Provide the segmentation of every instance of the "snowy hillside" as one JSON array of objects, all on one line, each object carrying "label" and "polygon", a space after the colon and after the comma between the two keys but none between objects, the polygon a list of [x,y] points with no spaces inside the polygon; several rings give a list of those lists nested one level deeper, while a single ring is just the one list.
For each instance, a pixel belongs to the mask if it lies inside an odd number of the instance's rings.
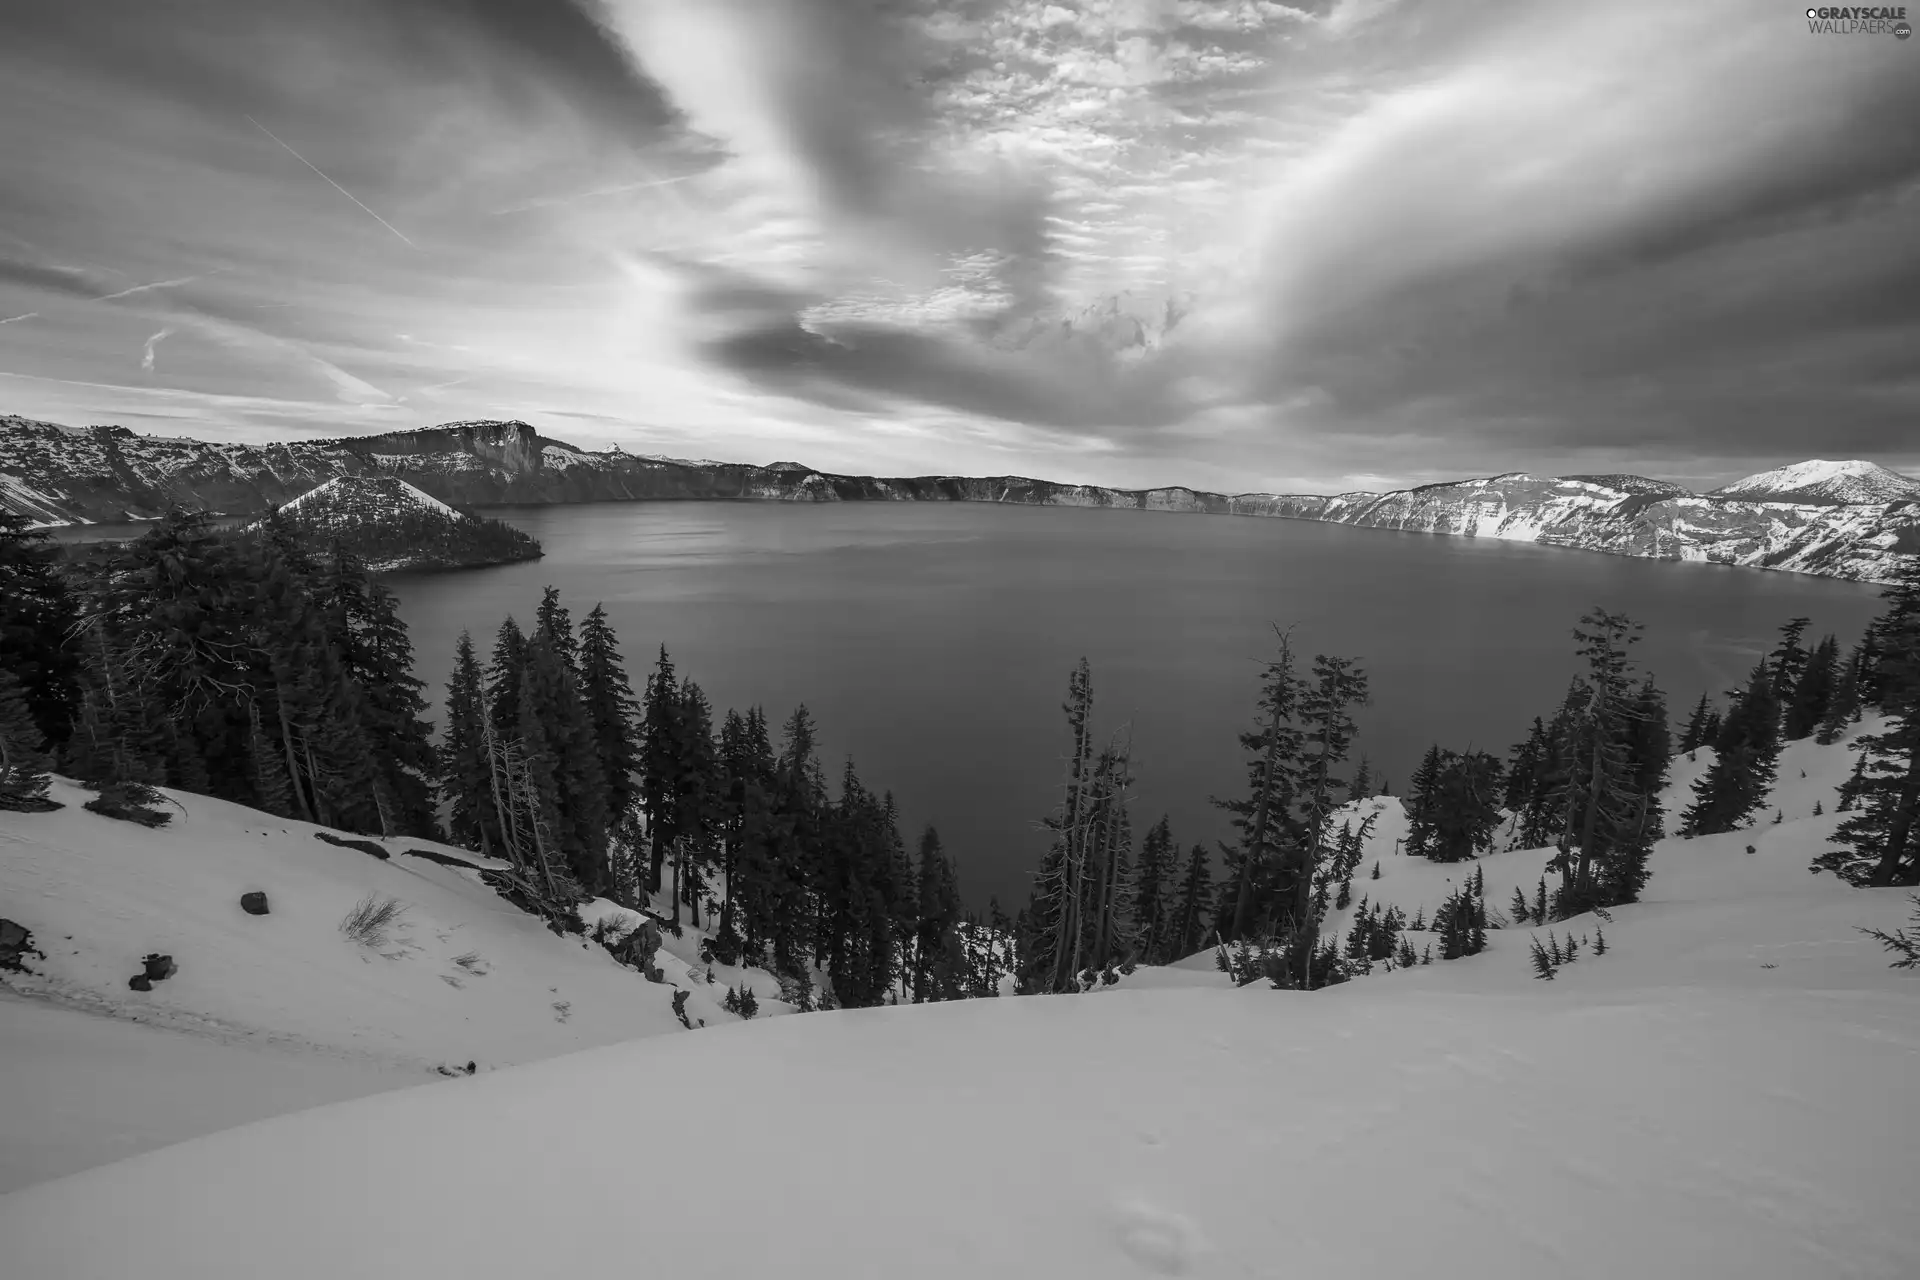
[{"label": "snowy hillside", "polygon": [[[1834,825],[1834,789],[1852,764],[1844,748],[1793,744],[1780,761],[1779,825],[1658,846],[1644,902],[1614,910],[1605,955],[1585,954],[1543,983],[1526,962],[1529,931],[1495,930],[1484,954],[1361,978],[1311,994],[1226,986],[1205,954],[1090,997],[1033,997],[808,1015],[664,1036],[254,1124],[0,1198],[7,1275],[39,1280],[140,1274],[148,1280],[458,1276],[464,1280],[595,1273],[635,1233],[649,1269],[682,1280],[759,1277],[1354,1276],[1908,1278],[1920,1273],[1920,1227],[1910,1197],[1920,1178],[1920,1111],[1905,1105],[1920,1048],[1920,984],[1857,930],[1903,923],[1905,893],[1848,889],[1805,868]],[[440,941],[442,900],[411,880],[463,888],[463,874],[398,858],[356,870],[422,902],[421,955],[327,964],[348,974],[438,973],[456,940]],[[1393,802],[1368,802],[1384,813],[1356,890],[1426,913],[1471,866],[1438,867],[1394,854]],[[49,900],[65,919],[135,913],[151,879],[79,910],[109,876],[82,863]],[[1537,880],[1545,856],[1536,849],[1483,858],[1489,904]],[[322,905],[316,884],[275,880],[308,921],[303,954],[323,955],[321,936],[355,876]],[[187,892],[173,909],[218,913],[236,878]],[[564,988],[608,1020],[582,953]],[[556,1032],[514,1009],[502,1038],[521,1046]],[[658,1007],[629,981],[635,1023],[658,1029]],[[120,965],[150,943],[121,924]],[[484,944],[517,967],[510,928]],[[1679,760],[1670,800],[1706,765]],[[1603,923],[1586,917],[1551,929],[1587,933]],[[533,927],[527,944],[569,946]]]},{"label": "snowy hillside", "polygon": [[1760,501],[1804,503],[1879,504],[1920,499],[1920,482],[1872,462],[1860,460],[1838,461],[1812,460],[1746,477],[1712,492],[1711,496]]},{"label": "snowy hillside", "polygon": [[[27,973],[0,973],[0,990],[127,1021],[192,1034],[198,1045],[135,1036],[115,1053],[149,1054],[159,1063],[216,1061],[229,1046],[272,1047],[358,1080],[321,1080],[318,1097],[302,1092],[299,1060],[286,1067],[288,1105],[436,1078],[437,1068],[495,1068],[645,1036],[686,1033],[671,1007],[675,991],[686,990],[688,1016],[713,1026],[737,1020],[719,1008],[727,984],[746,982],[760,999],[761,1016],[782,1012],[777,984],[762,972],[716,968],[717,986],[706,983],[697,934],[665,938],[656,962],[666,982],[656,986],[583,936],[557,936],[481,883],[477,868],[498,866],[464,850],[413,839],[367,840],[186,792],[168,792],[173,820],[156,831],[83,810],[91,794],[56,780],[52,797],[67,807],[48,814],[8,813],[0,827],[0,916],[27,928],[41,957],[29,957]],[[63,1096],[59,1079],[28,1079],[11,1045],[29,1045],[16,1002],[0,1005],[0,1072],[11,1091],[6,1110],[23,1121],[43,1097]],[[396,899],[405,909],[383,939],[363,945],[342,934],[343,917],[368,899]],[[147,954],[171,955],[179,971],[142,992],[128,987]],[[388,859],[316,838],[317,831],[389,850]],[[254,890],[266,894],[267,915],[244,912],[239,898]],[[603,901],[582,910],[583,918],[631,914]],[[49,1069],[73,1064],[34,1037]],[[14,1120],[0,1125],[3,1146]]]},{"label": "snowy hillside", "polygon": [[361,504],[393,510],[419,509],[435,513],[451,519],[461,519],[460,513],[405,481],[395,478],[355,478],[339,477],[325,482],[284,505],[280,510],[288,515],[310,515],[322,521],[338,521],[344,503]]}]

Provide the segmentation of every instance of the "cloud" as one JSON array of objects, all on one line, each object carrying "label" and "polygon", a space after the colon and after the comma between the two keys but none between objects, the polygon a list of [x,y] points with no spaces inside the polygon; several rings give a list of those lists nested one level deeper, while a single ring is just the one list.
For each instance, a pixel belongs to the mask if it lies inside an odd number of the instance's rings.
[{"label": "cloud", "polygon": [[[1630,470],[1725,479],[1800,448],[1817,422],[1823,445],[1913,467],[1920,254],[1909,233],[1920,185],[1911,49],[1894,40],[1824,38],[1730,0],[1556,6],[1501,0],[485,0],[206,1],[183,7],[99,0],[21,8],[0,48],[0,311],[15,408],[82,417],[196,412],[252,430],[550,412],[558,426],[644,451],[805,460],[838,469],[1047,473],[1116,483],[1305,488],[1509,469]],[[169,329],[200,340],[167,348],[174,400],[119,386],[127,350]]]},{"label": "cloud", "polygon": [[151,373],[155,367],[156,350],[159,343],[174,333],[175,329],[169,326],[161,329],[150,335],[145,342],[141,364],[142,368]]}]

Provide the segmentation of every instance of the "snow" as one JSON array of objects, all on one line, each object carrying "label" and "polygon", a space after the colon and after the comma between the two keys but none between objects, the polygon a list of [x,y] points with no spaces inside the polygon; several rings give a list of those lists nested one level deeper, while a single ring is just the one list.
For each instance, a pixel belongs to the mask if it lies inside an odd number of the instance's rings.
[{"label": "snow", "polygon": [[375,479],[341,476],[326,481],[287,503],[282,510],[292,512],[328,499],[371,491],[386,501],[409,503],[458,519],[464,518],[453,508],[398,477],[382,477]]},{"label": "snow", "polygon": [[1830,461],[1816,459],[1752,475],[1714,491],[1714,495],[1753,498],[1776,494],[1782,500],[1804,497],[1847,503],[1879,503],[1920,498],[1920,482],[1867,460]]},{"label": "snow", "polygon": [[[214,1045],[269,1044],[432,1080],[434,1068],[473,1061],[485,1069],[645,1036],[685,1034],[670,1007],[674,986],[691,987],[681,970],[653,985],[584,937],[556,935],[482,884],[477,871],[413,856],[414,849],[493,866],[470,852],[413,839],[372,840],[393,855],[387,860],[315,839],[316,827],[201,796],[167,791],[173,821],[154,831],[84,811],[89,793],[56,778],[51,795],[68,807],[49,814],[7,814],[0,824],[0,914],[29,928],[45,957],[30,975],[4,974],[6,988],[67,1006],[194,1033]],[[340,932],[341,917],[367,897],[396,897],[407,909],[383,946],[359,947]],[[174,956],[180,971],[143,994],[126,985],[150,951]],[[732,1020],[703,981],[689,996],[688,1015],[716,1024]],[[252,889],[267,893],[270,914],[248,916],[237,901]]]},{"label": "snow", "polygon": [[[1785,820],[1724,836],[1661,842],[1644,903],[1615,910],[1605,956],[1584,954],[1549,983],[1531,979],[1524,932],[1495,930],[1489,951],[1304,994],[1230,988],[1202,954],[1092,996],[1004,999],[784,1017],[636,1041],[249,1124],[0,1197],[0,1267],[26,1280],[136,1275],[151,1279],[588,1275],[638,1250],[648,1270],[680,1280],[757,1277],[1397,1276],[1471,1271],[1477,1277],[1911,1277],[1919,1273],[1920,1109],[1905,1105],[1920,1058],[1920,983],[1856,930],[1904,922],[1904,892],[1852,890],[1805,868],[1834,825],[1832,790],[1852,765],[1846,750],[1796,743],[1784,754],[1775,799]],[[147,946],[126,923],[152,892],[176,895],[146,926],[195,910],[209,918],[180,926],[197,947],[258,924],[289,932],[279,941],[308,967],[328,962],[293,907],[321,889],[293,875],[293,850],[325,866],[337,900],[313,905],[314,928],[329,927],[339,897],[363,885],[407,886],[429,915],[451,910],[409,876],[455,891],[468,873],[274,839],[247,853],[290,912],[227,929],[215,916],[241,884],[199,873],[140,876],[130,860],[73,869],[47,901],[0,882],[0,897]],[[1374,843],[1383,877],[1354,883],[1379,901],[1430,909],[1467,867],[1435,867],[1391,852],[1405,819],[1385,800]],[[1518,849],[1484,858],[1489,903],[1538,876],[1544,852]],[[200,840],[248,811],[193,802]],[[368,1027],[388,1019],[385,976],[367,981]],[[199,843],[145,848],[148,862],[179,865]],[[77,821],[66,813],[11,820],[1,834]],[[85,858],[100,833],[73,830],[58,855]],[[1703,752],[1677,767],[1672,801],[1708,762]],[[513,929],[485,922],[505,973]],[[612,969],[636,1003],[667,994]],[[320,1018],[284,1014],[317,1040]]]},{"label": "snow", "polygon": [[264,1045],[236,1044],[0,993],[0,1053],[6,1105],[0,1107],[0,1193],[234,1126],[309,1107],[436,1079],[420,1072],[312,1052],[298,1053]]}]

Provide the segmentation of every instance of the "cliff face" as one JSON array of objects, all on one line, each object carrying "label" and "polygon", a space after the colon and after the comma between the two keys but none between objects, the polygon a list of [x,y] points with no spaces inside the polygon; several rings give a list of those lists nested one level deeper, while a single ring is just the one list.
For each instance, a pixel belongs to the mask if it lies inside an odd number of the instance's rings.
[{"label": "cliff face", "polygon": [[582,451],[517,422],[463,422],[415,432],[265,446],[228,445],[140,436],[121,428],[74,429],[0,417],[0,503],[42,524],[148,519],[177,504],[239,515],[259,513],[340,476],[392,476],[457,507],[629,500],[952,501],[1100,507],[1306,519],[1368,527],[1500,539],[1660,559],[1708,561],[1865,580],[1888,579],[1896,552],[1920,552],[1920,500],[1861,503],[1762,501],[1695,495],[1673,484],[1635,476],[1538,477],[1517,473],[1395,492],[1331,495],[1223,494],[1180,488],[1121,490],[1016,477],[875,477],[831,475],[794,463],[754,466]]}]

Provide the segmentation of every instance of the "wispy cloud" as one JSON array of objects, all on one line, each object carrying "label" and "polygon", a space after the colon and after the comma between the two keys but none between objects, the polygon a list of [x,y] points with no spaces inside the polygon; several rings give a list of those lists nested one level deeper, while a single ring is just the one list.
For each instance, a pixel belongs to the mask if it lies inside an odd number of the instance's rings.
[{"label": "wispy cloud", "polygon": [[[18,407],[158,414],[153,388],[114,390],[128,351],[158,329],[193,335],[166,372],[209,418],[280,431],[447,416],[554,414],[552,427],[651,451],[805,460],[842,469],[1030,471],[1125,483],[1346,485],[1507,468],[1641,470],[1711,480],[1803,448],[1810,421],[1830,448],[1915,467],[1913,351],[1920,335],[1920,249],[1906,229],[1920,194],[1920,142],[1888,124],[1920,111],[1910,49],[1896,40],[1824,39],[1733,0],[1564,6],[1497,0],[496,0],[274,7],[228,0],[169,7],[102,0],[22,7],[0,52],[0,239],[0,303],[9,368],[42,376]],[[347,199],[315,198],[315,174]]]},{"label": "wispy cloud", "polygon": [[33,319],[39,316],[39,312],[28,312],[4,318],[0,318],[0,324],[11,324]]},{"label": "wispy cloud", "polygon": [[101,302],[113,301],[163,289],[177,288],[197,281],[200,276],[188,276],[179,278],[146,283],[92,298],[90,301]]},{"label": "wispy cloud", "polygon": [[151,373],[155,367],[157,345],[176,331],[170,326],[156,331],[147,338],[144,346],[141,367]]}]

